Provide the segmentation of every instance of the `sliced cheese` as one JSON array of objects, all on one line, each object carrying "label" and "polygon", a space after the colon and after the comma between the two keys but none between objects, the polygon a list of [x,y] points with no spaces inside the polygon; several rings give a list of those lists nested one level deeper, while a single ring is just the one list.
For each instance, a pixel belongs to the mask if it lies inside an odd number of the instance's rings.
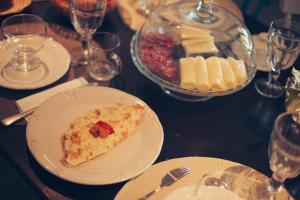
[{"label": "sliced cheese", "polygon": [[182,40],[182,44],[185,45],[191,45],[195,43],[213,43],[213,37],[211,36],[207,36],[209,37],[202,37],[190,38]]},{"label": "sliced cheese", "polygon": [[230,64],[227,60],[223,58],[219,58],[219,60],[222,70],[225,84],[227,89],[232,89],[236,87],[237,85],[236,79],[235,76],[233,69],[232,69]]},{"label": "sliced cheese", "polygon": [[185,44],[183,40],[182,44],[184,48],[186,55],[189,56],[196,54],[211,53],[217,53],[218,51],[217,47],[215,46],[213,42],[199,42],[191,44]]},{"label": "sliced cheese", "polygon": [[182,88],[189,89],[194,89],[196,84],[196,79],[195,70],[196,72],[195,63],[195,59],[191,57],[189,58],[182,58],[179,60],[180,64],[180,84]]},{"label": "sliced cheese", "polygon": [[239,85],[244,84],[242,83],[246,82],[247,78],[247,74],[246,69],[244,62],[245,61],[239,60],[237,60],[231,57],[228,57],[227,59],[231,66],[235,75],[236,80]]},{"label": "sliced cheese", "polygon": [[202,33],[198,32],[186,32],[182,33],[181,31],[180,35],[181,39],[199,38],[201,38],[209,40],[214,40],[213,38],[209,33],[205,32]]},{"label": "sliced cheese", "polygon": [[199,56],[200,57],[196,57],[195,67],[196,69],[196,89],[205,91],[208,90],[209,90],[210,86],[208,72],[205,60],[203,57]]},{"label": "sliced cheese", "polygon": [[216,91],[218,91],[226,89],[226,87],[224,81],[223,75],[220,63],[219,64],[219,59],[216,57],[211,57],[206,60],[206,63],[208,71],[209,78],[211,90]]},{"label": "sliced cheese", "polygon": [[189,33],[193,33],[198,34],[196,33],[203,34],[207,34],[209,35],[211,31],[208,29],[206,29],[195,27],[190,26],[186,25],[181,25],[180,28],[180,33],[184,33],[182,34]]}]

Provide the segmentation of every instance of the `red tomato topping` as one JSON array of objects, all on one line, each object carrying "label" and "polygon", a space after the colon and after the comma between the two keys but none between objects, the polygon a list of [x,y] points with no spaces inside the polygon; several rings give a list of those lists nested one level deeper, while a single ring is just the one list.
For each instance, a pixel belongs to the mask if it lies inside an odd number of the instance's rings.
[{"label": "red tomato topping", "polygon": [[111,126],[107,123],[103,121],[99,120],[89,131],[94,137],[96,137],[100,136],[101,138],[105,138],[110,135],[114,133],[114,131],[112,127],[113,126]]}]

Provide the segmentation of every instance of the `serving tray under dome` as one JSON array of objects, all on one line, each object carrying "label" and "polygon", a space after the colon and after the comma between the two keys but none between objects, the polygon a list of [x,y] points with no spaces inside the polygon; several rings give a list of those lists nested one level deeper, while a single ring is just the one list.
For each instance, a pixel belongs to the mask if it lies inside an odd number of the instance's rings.
[{"label": "serving tray under dome", "polygon": [[[168,94],[178,99],[188,101],[203,101],[215,96],[221,96],[230,94],[239,91],[249,84],[254,77],[256,72],[256,67],[253,62],[255,52],[250,33],[243,23],[231,13],[223,8],[212,4],[212,1],[200,1],[193,0],[189,1],[183,1],[164,6],[152,13],[144,25],[133,37],[131,43],[131,55],[135,64],[140,72],[157,84]],[[200,56],[206,59],[210,57],[226,58],[231,57],[237,60],[243,60],[248,78],[242,83],[233,88],[221,90],[210,90],[188,89],[181,87],[180,80],[179,59],[187,57],[195,57]],[[186,26],[184,37],[190,35],[197,37],[197,33],[206,32],[210,34],[209,38],[213,38],[211,45],[216,47],[217,51],[203,51],[203,46],[201,42],[199,46],[202,50],[198,52],[187,53],[186,45],[187,43],[183,37],[182,31]],[[155,58],[152,64],[151,60],[145,60],[145,53]],[[159,47],[151,48],[151,45],[158,45]],[[198,42],[202,39],[197,38],[194,41]],[[203,44],[208,42],[203,39]],[[158,68],[163,70],[155,70]]]}]

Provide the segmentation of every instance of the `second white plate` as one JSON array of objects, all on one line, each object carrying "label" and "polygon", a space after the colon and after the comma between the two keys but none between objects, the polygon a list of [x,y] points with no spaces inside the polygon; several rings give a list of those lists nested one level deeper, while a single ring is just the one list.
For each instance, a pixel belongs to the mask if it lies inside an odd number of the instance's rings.
[{"label": "second white plate", "polygon": [[[160,185],[161,180],[164,175],[171,170],[180,167],[189,167],[192,172],[175,183],[168,187],[165,187],[151,197],[151,200],[191,200],[191,191],[194,191],[196,185],[200,183],[204,176],[217,172],[225,171],[229,173],[234,173],[243,179],[238,180],[239,185],[245,186],[249,182],[241,182],[247,177],[251,175],[263,180],[267,180],[267,177],[256,171],[244,165],[234,162],[217,158],[203,157],[185,157],[181,158],[173,159],[157,163],[152,166],[144,173],[138,177],[126,183],[116,196],[115,200],[139,199]],[[225,200],[225,197],[231,197],[233,196],[232,192],[226,192],[221,195],[217,189],[213,186],[209,188],[201,188],[203,193],[210,191],[214,193],[213,195],[202,195],[204,200]],[[285,190],[281,190],[282,195],[286,195]],[[234,200],[241,200],[240,198],[228,198]]]},{"label": "second white plate", "polygon": [[[48,85],[56,81],[64,75],[68,71],[70,64],[71,59],[70,55],[66,49],[62,45],[51,38],[48,38],[45,42],[43,47],[40,51],[35,54],[41,61],[47,65],[48,73],[43,79],[37,81],[31,82],[25,83],[27,82],[14,82],[6,80],[3,76],[0,76],[0,86],[11,89],[22,90],[37,89]],[[13,55],[10,51],[5,50],[1,50],[0,53],[1,58],[0,61],[0,71],[11,59]]]},{"label": "second white plate", "polygon": [[[51,173],[63,179],[77,183],[91,185],[102,185],[115,183],[124,181],[134,177],[143,172],[155,162],[161,150],[163,142],[163,130],[159,120],[155,113],[141,100],[129,94],[112,88],[91,86],[86,86],[56,95],[45,101],[33,114],[28,123],[26,133],[27,143],[30,151],[41,166]],[[63,156],[62,145],[60,139],[64,132],[76,117],[84,115],[86,112],[99,106],[113,103],[114,102],[121,102],[128,104],[138,103],[146,106],[146,114],[141,122],[132,135],[122,142],[106,153],[90,161],[76,167],[70,168],[63,165],[60,160]]]}]

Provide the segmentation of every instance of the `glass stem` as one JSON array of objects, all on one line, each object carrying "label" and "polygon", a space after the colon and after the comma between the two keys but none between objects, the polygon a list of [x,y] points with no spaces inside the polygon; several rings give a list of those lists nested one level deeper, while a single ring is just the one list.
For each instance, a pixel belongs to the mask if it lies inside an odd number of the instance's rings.
[{"label": "glass stem", "polygon": [[81,46],[83,50],[83,54],[85,59],[86,59],[88,66],[90,66],[90,57],[91,59],[90,52],[91,54],[90,49],[90,38],[88,37],[83,37],[81,40]]},{"label": "glass stem", "polygon": [[27,72],[31,70],[29,67],[30,65],[31,60],[32,62],[32,56],[30,55],[26,55],[25,53],[21,53],[17,55],[18,71]]},{"label": "glass stem", "polygon": [[268,85],[274,85],[277,81],[280,75],[280,69],[276,67],[268,74]]},{"label": "glass stem", "polygon": [[19,66],[19,69],[17,69],[24,72],[28,72],[29,70],[27,64],[27,57],[25,56],[18,56],[17,58],[17,62]]},{"label": "glass stem", "polygon": [[274,172],[270,181],[270,183],[268,189],[269,192],[274,192],[274,193],[278,191],[279,187],[282,185],[285,180],[285,178],[278,177]]}]

